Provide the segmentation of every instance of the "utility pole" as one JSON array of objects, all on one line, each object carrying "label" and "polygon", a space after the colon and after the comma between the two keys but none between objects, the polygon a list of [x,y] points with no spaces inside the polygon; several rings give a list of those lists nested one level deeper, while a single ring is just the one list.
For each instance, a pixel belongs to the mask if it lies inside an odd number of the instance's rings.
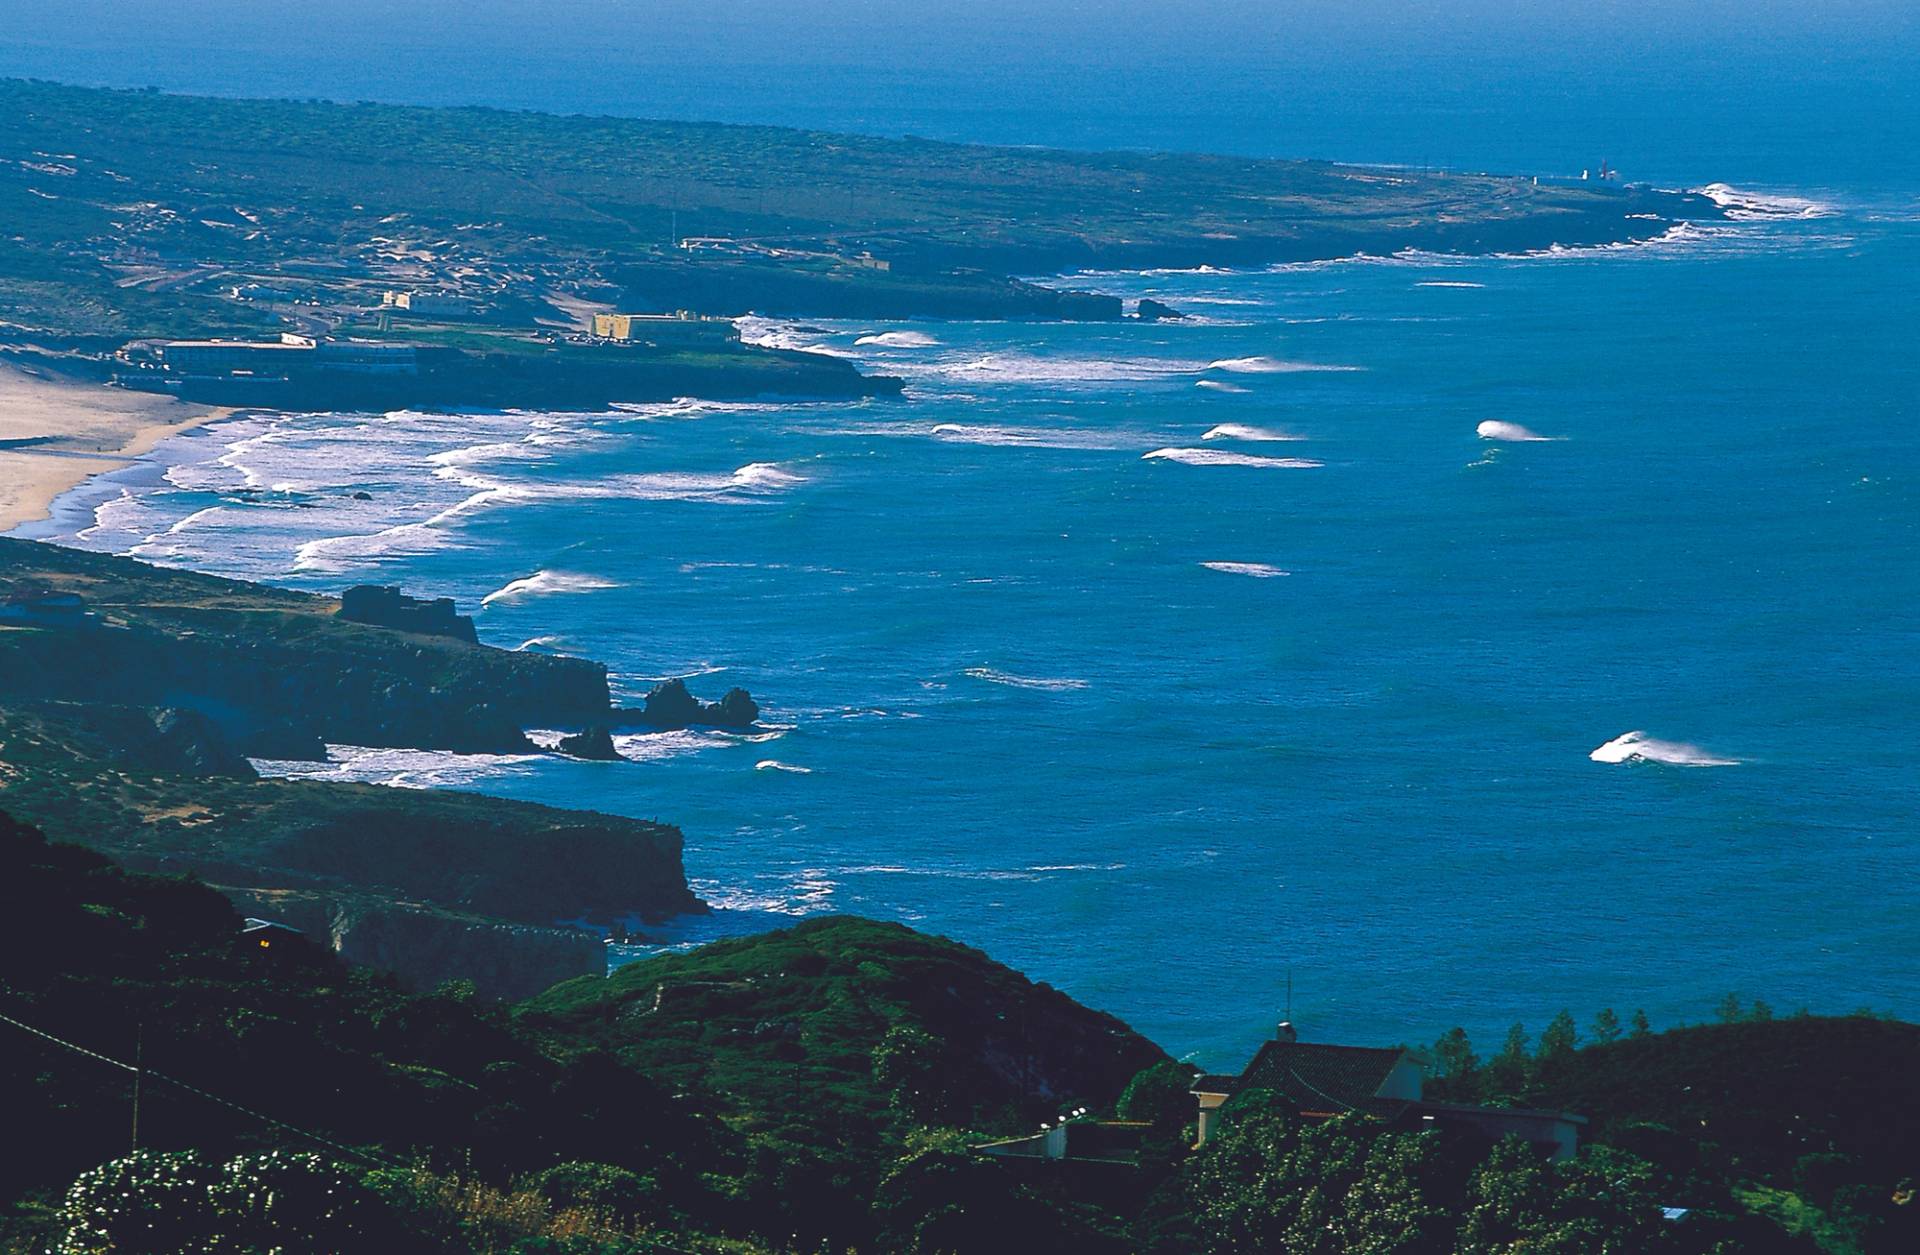
[{"label": "utility pole", "polygon": [[143,1042],[144,1028],[143,1023],[136,1023],[136,1041],[132,1098],[131,1143],[130,1153],[137,1153],[139,1149],[139,1124],[143,1071]]}]

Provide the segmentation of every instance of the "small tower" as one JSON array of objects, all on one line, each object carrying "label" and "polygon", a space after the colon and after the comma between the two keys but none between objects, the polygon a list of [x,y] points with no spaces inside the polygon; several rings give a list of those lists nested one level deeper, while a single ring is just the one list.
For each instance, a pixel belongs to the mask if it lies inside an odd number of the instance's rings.
[{"label": "small tower", "polygon": [[1297,1042],[1298,1038],[1297,1030],[1290,1020],[1282,1020],[1276,1027],[1275,1040],[1284,1043],[1292,1043]]}]

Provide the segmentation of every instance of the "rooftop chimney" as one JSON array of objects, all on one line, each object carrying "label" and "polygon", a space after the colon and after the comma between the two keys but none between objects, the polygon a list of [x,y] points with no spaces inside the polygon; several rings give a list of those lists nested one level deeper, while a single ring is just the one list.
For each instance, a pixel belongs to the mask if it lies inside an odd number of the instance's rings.
[{"label": "rooftop chimney", "polygon": [[1297,1042],[1298,1036],[1296,1029],[1290,1021],[1283,1021],[1278,1024],[1276,1031],[1276,1040],[1285,1043]]}]

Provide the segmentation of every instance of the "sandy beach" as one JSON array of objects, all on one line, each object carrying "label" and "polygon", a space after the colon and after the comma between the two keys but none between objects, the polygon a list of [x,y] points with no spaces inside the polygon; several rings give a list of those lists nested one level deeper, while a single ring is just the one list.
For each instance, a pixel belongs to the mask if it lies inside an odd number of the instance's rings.
[{"label": "sandy beach", "polygon": [[0,534],[46,517],[53,500],[95,474],[118,469],[143,456],[164,438],[232,411],[188,404],[166,397],[62,379],[29,367],[0,363]]}]

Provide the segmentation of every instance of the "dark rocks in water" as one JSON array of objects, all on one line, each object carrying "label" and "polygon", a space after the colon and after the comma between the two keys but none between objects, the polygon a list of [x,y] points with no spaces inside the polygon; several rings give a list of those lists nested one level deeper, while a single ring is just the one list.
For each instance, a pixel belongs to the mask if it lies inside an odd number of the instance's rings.
[{"label": "dark rocks in water", "polygon": [[684,728],[700,721],[702,705],[688,690],[683,680],[676,678],[658,684],[646,695],[641,712],[642,721],[664,728]]},{"label": "dark rocks in water", "polygon": [[622,757],[614,745],[610,731],[605,725],[592,725],[577,733],[563,737],[557,744],[557,751],[570,757],[598,761],[621,761]]},{"label": "dark rocks in water", "polygon": [[351,499],[359,501],[372,501],[373,497],[371,493],[364,491],[357,491],[351,494]]},{"label": "dark rocks in water", "polygon": [[255,780],[257,773],[245,756],[233,748],[215,721],[198,711],[171,708],[154,712],[153,722],[156,739],[148,750],[149,765],[155,769],[197,776],[218,776]]},{"label": "dark rocks in water", "polygon": [[640,710],[620,709],[613,712],[615,726],[644,726],[664,730],[675,730],[695,726],[711,726],[729,728],[746,728],[758,719],[759,708],[749,693],[741,688],[730,689],[717,703],[703,703],[690,693],[683,680],[676,678],[657,684],[647,695]]},{"label": "dark rocks in water", "polygon": [[1139,301],[1135,317],[1140,320],[1150,322],[1183,319],[1184,315],[1172,307],[1151,298],[1143,298]]},{"label": "dark rocks in water", "polygon": [[719,702],[704,708],[710,722],[723,727],[749,727],[758,719],[759,707],[749,693],[743,688],[736,687],[729,690]]},{"label": "dark rocks in water", "polygon": [[428,600],[405,596],[398,587],[361,585],[349,588],[342,594],[339,616],[347,621],[386,627],[417,634],[452,638],[472,644],[477,644],[477,634],[472,619],[457,614],[454,602],[448,598]]}]

